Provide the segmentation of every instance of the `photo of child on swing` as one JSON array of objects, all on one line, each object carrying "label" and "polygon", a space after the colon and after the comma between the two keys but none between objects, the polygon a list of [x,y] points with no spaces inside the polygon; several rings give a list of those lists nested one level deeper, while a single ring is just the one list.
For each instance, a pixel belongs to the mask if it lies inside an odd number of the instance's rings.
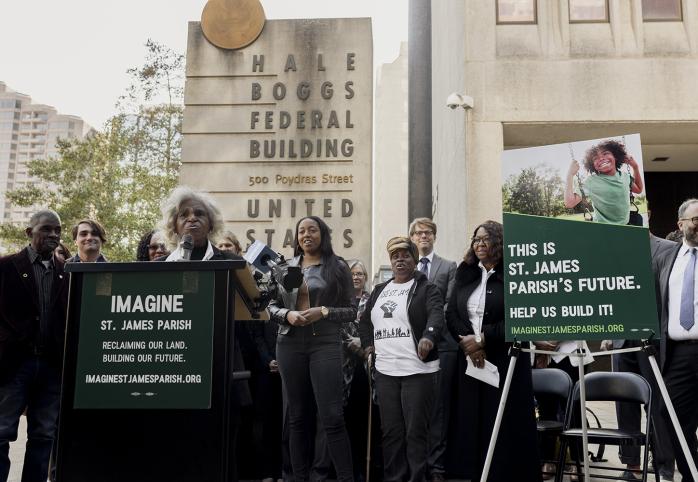
[{"label": "photo of child on swing", "polygon": [[633,134],[623,136],[536,147],[506,150],[502,153],[503,207],[506,212],[593,222],[640,226],[646,225],[646,205],[640,136]]}]

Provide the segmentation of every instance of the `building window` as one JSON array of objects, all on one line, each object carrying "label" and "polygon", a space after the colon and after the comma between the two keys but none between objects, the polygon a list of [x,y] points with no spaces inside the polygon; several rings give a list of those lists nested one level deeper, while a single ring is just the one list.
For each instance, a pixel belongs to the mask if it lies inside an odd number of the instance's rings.
[{"label": "building window", "polygon": [[19,101],[12,99],[2,99],[4,100],[0,100],[0,108],[7,108],[16,109],[20,108],[21,104],[20,101]]},{"label": "building window", "polygon": [[642,0],[643,21],[682,21],[682,11],[681,0]]},{"label": "building window", "polygon": [[497,24],[535,24],[537,20],[536,0],[496,0],[497,18]]},{"label": "building window", "polygon": [[571,23],[595,23],[608,22],[609,20],[608,7],[608,0],[569,0],[569,18]]}]

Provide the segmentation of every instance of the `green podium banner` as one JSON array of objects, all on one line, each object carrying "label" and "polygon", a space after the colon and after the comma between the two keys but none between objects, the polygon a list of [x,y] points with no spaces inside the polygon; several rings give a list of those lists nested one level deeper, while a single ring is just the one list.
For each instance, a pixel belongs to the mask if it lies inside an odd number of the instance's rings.
[{"label": "green podium banner", "polygon": [[658,331],[654,281],[650,261],[649,233],[647,228],[588,222],[583,222],[520,214],[504,213],[505,307],[506,340],[547,340],[645,339]]},{"label": "green podium banner", "polygon": [[214,273],[209,271],[189,271],[185,272],[132,272],[84,273],[82,289],[74,403],[76,409],[209,409],[211,402],[211,385],[213,342]]}]

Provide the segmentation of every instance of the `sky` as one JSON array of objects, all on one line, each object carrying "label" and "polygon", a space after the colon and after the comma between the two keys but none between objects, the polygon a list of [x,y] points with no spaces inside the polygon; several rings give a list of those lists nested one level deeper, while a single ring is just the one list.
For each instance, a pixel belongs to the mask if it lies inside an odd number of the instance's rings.
[{"label": "sky", "polygon": [[[94,127],[100,127],[115,112],[114,105],[130,82],[125,70],[142,65],[145,53],[144,43],[150,38],[182,53],[186,52],[187,21],[199,21],[206,0],[1,0],[2,21],[0,28],[0,78],[13,90],[30,95],[35,103],[53,105],[60,113],[80,116]],[[354,0],[347,2],[332,0],[261,0],[267,19],[346,17],[371,17],[373,21],[374,59],[375,66],[392,61],[398,56],[400,42],[407,39],[407,0]]]}]

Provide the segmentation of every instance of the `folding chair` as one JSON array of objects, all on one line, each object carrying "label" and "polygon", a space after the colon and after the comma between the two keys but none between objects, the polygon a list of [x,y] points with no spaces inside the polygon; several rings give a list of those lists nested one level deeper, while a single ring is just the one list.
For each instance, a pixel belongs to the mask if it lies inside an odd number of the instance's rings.
[{"label": "folding chair", "polygon": [[[572,393],[573,383],[570,377],[565,371],[554,368],[543,368],[532,370],[532,379],[533,391],[535,396],[544,395],[554,396],[564,401],[565,411],[565,419],[569,408],[569,400]],[[539,440],[546,438],[553,438],[558,439],[559,435],[563,431],[564,423],[557,420],[543,420],[539,419],[537,422],[537,429]],[[541,460],[541,462],[548,463],[553,463],[557,462],[557,458],[553,460]],[[555,475],[555,473],[545,471],[544,475]]]},{"label": "folding chair", "polygon": [[[648,382],[639,375],[627,372],[594,372],[584,376],[587,401],[605,401],[639,403],[644,405],[646,414],[651,414],[651,388]],[[589,444],[622,445],[631,445],[644,446],[642,477],[641,481],[646,482],[647,478],[649,445],[652,431],[651,417],[647,416],[645,432],[639,431],[627,431],[618,429],[602,428],[588,428],[588,440]],[[563,475],[564,454],[569,443],[582,443],[582,429],[577,427],[572,427],[572,410],[568,410],[566,417],[564,430],[560,435],[562,443],[556,477],[556,482],[561,482]],[[590,476],[596,478],[633,481],[638,479],[611,475],[590,473]],[[580,399],[579,386],[579,381],[574,387],[569,407]],[[624,471],[625,467],[621,468],[596,465],[590,465],[590,469],[601,469],[609,471]],[[580,480],[583,480],[582,468],[578,459],[576,462]],[[659,482],[658,467],[654,467],[655,481]]]}]

